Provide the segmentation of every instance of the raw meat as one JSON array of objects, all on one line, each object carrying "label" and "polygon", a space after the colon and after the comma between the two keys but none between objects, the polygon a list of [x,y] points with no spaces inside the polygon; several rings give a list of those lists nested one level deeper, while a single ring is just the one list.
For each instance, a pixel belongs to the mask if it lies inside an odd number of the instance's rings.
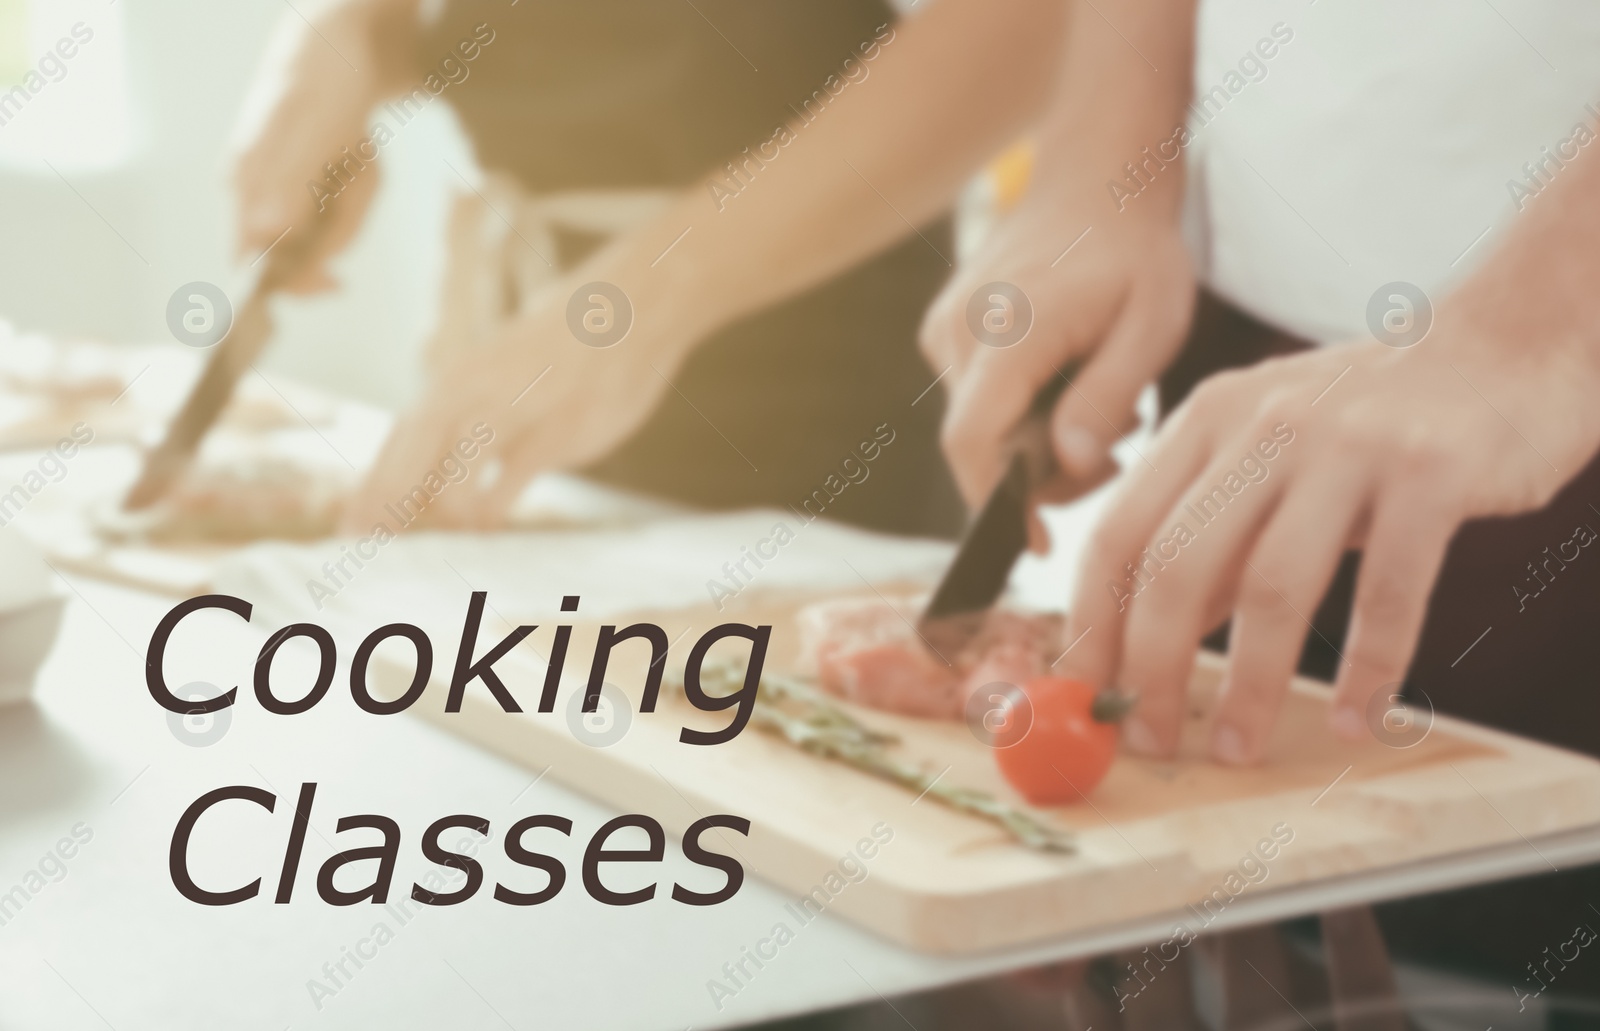
[{"label": "raw meat", "polygon": [[147,533],[150,540],[175,541],[209,540],[234,542],[267,539],[313,540],[330,536],[335,530],[349,487],[350,476],[276,456],[193,469],[175,487],[165,509],[166,518]]},{"label": "raw meat", "polygon": [[969,696],[981,687],[996,682],[1019,686],[1046,671],[1058,652],[1062,626],[1060,616],[992,610],[982,628],[959,653],[937,656],[915,631],[914,621],[925,600],[919,597],[882,598],[875,596],[832,600],[809,605],[798,614],[804,653],[814,659],[818,680],[825,689],[854,703],[912,716],[961,719]]},{"label": "raw meat", "polygon": [[321,468],[279,456],[257,455],[199,465],[187,471],[165,498],[147,510],[130,514],[119,510],[101,514],[99,530],[112,539],[136,539],[164,543],[239,543],[263,539],[314,540],[333,535],[354,477],[330,468]]}]

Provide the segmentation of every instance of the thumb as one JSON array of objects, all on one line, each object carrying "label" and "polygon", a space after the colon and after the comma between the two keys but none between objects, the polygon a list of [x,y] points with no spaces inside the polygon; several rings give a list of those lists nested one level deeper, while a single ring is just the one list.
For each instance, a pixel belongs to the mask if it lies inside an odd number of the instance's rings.
[{"label": "thumb", "polygon": [[307,205],[302,226],[294,231],[316,232],[318,236],[314,249],[305,256],[303,265],[285,286],[291,293],[314,294],[334,288],[338,282],[329,268],[329,262],[347,248],[362,226],[379,184],[377,167],[369,164],[338,194],[328,198],[319,210]]}]

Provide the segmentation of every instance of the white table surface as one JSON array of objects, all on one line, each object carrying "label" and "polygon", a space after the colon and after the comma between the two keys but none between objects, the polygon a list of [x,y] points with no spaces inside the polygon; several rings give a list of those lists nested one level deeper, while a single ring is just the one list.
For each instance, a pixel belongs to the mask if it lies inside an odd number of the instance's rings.
[{"label": "white table surface", "polygon": [[[354,708],[346,686],[348,647],[329,697],[307,714],[274,718],[247,697],[235,708],[227,734],[207,748],[182,743],[143,686],[144,653],[152,631],[175,598],[114,586],[68,572],[59,588],[70,597],[62,633],[39,678],[34,703],[0,709],[0,906],[56,842],[80,824],[94,836],[18,910],[0,908],[0,1029],[372,1028],[379,1027],[666,1029],[730,1027],[856,1003],[1166,938],[1173,921],[1156,919],[1007,952],[957,958],[917,955],[828,914],[807,925],[733,997],[715,1006],[707,983],[786,916],[790,895],[751,876],[729,903],[689,908],[664,897],[627,909],[602,906],[583,892],[577,866],[587,834],[615,813],[530,768],[499,758],[411,714],[378,719]],[[535,811],[565,815],[575,822],[572,847],[563,852],[569,883],[553,901],[528,909],[495,903],[487,887],[462,906],[425,910],[403,926],[379,907],[329,907],[315,896],[315,871],[334,850],[371,842],[371,832],[351,832],[330,846],[338,816],[379,812],[401,825],[403,849],[390,897],[400,899],[424,868],[416,842],[431,821],[454,812],[482,815],[498,830]],[[1283,918],[1337,906],[1600,860],[1600,829],[1357,879],[1275,892],[1268,883],[1240,897],[1212,926],[1219,928]],[[197,879],[223,887],[263,877],[262,896],[238,906],[208,909],[182,898],[168,878],[167,851],[178,817],[201,793],[230,783],[264,786],[280,797],[275,815],[236,802],[207,816],[192,848]],[[250,689],[251,665],[265,632],[223,614],[199,617],[167,659],[169,683],[202,680]],[[320,783],[293,903],[272,905],[290,807],[302,780]],[[396,934],[317,1007],[307,986],[382,920]],[[1014,581],[1020,595],[1048,605],[1071,575],[1075,549],[1066,546],[1047,561],[1026,559]],[[51,493],[63,513],[132,470],[84,467]],[[1058,543],[1081,538],[1103,499],[1093,497],[1051,516]],[[671,842],[658,881],[709,884]],[[490,881],[508,867],[495,838],[485,862]],[[374,446],[382,427],[366,427],[340,447]],[[56,517],[41,500],[26,513],[30,522]],[[453,640],[436,642],[436,664],[449,661]],[[295,659],[286,648],[277,665],[292,676]]]},{"label": "white table surface", "polygon": [[[94,832],[90,842],[0,929],[0,1027],[52,1029],[394,1027],[658,1029],[727,1027],[888,996],[1165,936],[1170,922],[1159,920],[1003,953],[963,958],[919,956],[827,915],[807,926],[733,998],[715,1008],[706,983],[784,915],[788,895],[753,878],[725,905],[694,909],[663,899],[621,910],[599,905],[581,891],[575,869],[556,900],[528,910],[495,903],[484,890],[463,906],[425,911],[403,926],[368,905],[334,909],[315,898],[314,877],[338,816],[373,811],[397,819],[405,836],[396,889],[419,870],[415,839],[433,819],[455,812],[478,813],[500,826],[514,813],[558,812],[591,829],[610,815],[578,794],[482,751],[410,715],[381,719],[359,712],[337,688],[310,714],[277,719],[243,703],[223,739],[201,749],[179,742],[142,684],[143,646],[172,600],[74,577],[63,635],[41,675],[36,702],[0,712],[0,893],[17,883],[55,841],[81,822]],[[196,872],[219,886],[264,876],[263,897],[229,908],[205,908],[182,899],[167,877],[167,849],[178,816],[200,793],[225,784],[256,784],[291,798],[302,779],[321,782],[294,904],[270,905],[285,824],[242,805],[234,821],[213,814]],[[1600,859],[1600,832],[1516,846],[1385,876],[1240,897],[1218,926],[1282,918],[1356,900],[1397,895]],[[212,632],[169,658],[170,680],[206,674],[244,685],[261,638],[247,626],[218,618]],[[398,932],[318,1010],[306,985],[381,919]],[[670,845],[662,882],[688,867]]]}]

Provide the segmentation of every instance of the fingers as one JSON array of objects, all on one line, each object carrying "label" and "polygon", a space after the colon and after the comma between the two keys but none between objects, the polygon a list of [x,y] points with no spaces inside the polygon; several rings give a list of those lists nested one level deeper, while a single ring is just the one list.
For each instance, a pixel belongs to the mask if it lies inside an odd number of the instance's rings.
[{"label": "fingers", "polygon": [[481,492],[478,525],[482,529],[503,529],[509,524],[512,508],[536,475],[544,470],[546,464],[535,448],[526,448],[505,462],[496,481]]},{"label": "fingers", "polygon": [[285,285],[296,292],[312,292],[333,282],[322,266],[352,240],[377,190],[381,160],[367,133],[367,116],[377,97],[371,74],[380,61],[364,62],[368,73],[357,72],[329,48],[328,34],[349,36],[347,51],[366,49],[367,28],[362,25],[337,25],[338,4],[320,30],[303,21],[280,37],[251,88],[240,116],[231,176],[235,197],[236,260],[254,263],[288,231],[319,234],[318,245],[303,258],[304,274]]},{"label": "fingers", "polygon": [[[307,296],[337,287],[337,281],[328,268],[329,261],[349,246],[361,227],[379,184],[377,165],[368,165],[336,195],[324,196],[320,202],[289,206],[268,200],[254,204],[241,195],[241,223],[239,233],[239,260],[252,264],[297,249],[301,251],[281,287],[288,292]],[[281,188],[281,184],[262,184],[261,190]]]},{"label": "fingers", "polygon": [[1046,371],[1028,367],[1017,352],[996,352],[975,358],[968,371],[954,386],[941,430],[941,443],[958,487],[969,507],[979,506],[1002,476],[1009,435],[1024,417]]},{"label": "fingers", "polygon": [[546,467],[548,456],[535,437],[508,441],[480,459],[462,480],[441,493],[431,511],[434,525],[477,530],[500,530],[507,525],[511,509],[535,475]]},{"label": "fingers", "polygon": [[1136,597],[1126,607],[1123,660],[1118,673],[1119,687],[1138,696],[1139,702],[1129,726],[1129,742],[1135,749],[1168,756],[1177,750],[1188,709],[1186,696],[1199,642],[1209,628],[1210,618],[1224,600],[1252,541],[1275,508],[1287,476],[1273,477],[1265,465],[1251,464],[1248,469],[1259,470],[1259,479],[1246,478],[1240,464],[1248,446],[1241,440],[1222,448],[1159,522],[1134,562],[1137,574],[1127,580],[1126,589]]},{"label": "fingers", "polygon": [[273,186],[286,177],[278,171],[279,162],[265,145],[260,141],[235,155],[230,179],[234,198],[235,260],[248,262],[255,260],[287,228],[293,225],[305,204],[306,197]]},{"label": "fingers", "polygon": [[308,178],[315,182],[320,176],[312,174],[309,164],[304,168],[289,168],[281,151],[282,142],[279,138],[277,148],[264,139],[239,154],[235,161],[232,178],[235,201],[235,259],[244,262],[254,262],[287,231],[298,225],[303,230],[316,210],[316,204],[303,184]]},{"label": "fingers", "polygon": [[1151,451],[1149,465],[1141,461],[1130,468],[1124,488],[1108,508],[1083,552],[1068,615],[1068,639],[1079,642],[1062,661],[1062,673],[1101,687],[1113,687],[1133,584],[1128,578],[1128,567],[1151,540],[1160,521],[1170,512],[1177,498],[1196,478],[1212,452],[1210,420],[1197,416],[1194,405],[1179,410],[1163,429]]},{"label": "fingers", "polygon": [[293,226],[296,220],[295,214],[279,203],[274,203],[262,195],[266,188],[255,176],[236,178],[236,193],[235,260],[242,262],[253,262],[263,254],[285,230]]},{"label": "fingers", "polygon": [[1239,765],[1260,762],[1310,627],[1308,623],[1341,560],[1349,529],[1367,499],[1357,465],[1346,463],[1292,483],[1244,563],[1236,590],[1226,681],[1213,729],[1212,754],[1223,762]]},{"label": "fingers", "polygon": [[1141,282],[1104,340],[1058,402],[1052,418],[1052,438],[1061,467],[1075,476],[1090,476],[1104,465],[1111,445],[1121,436],[1120,426],[1134,410],[1141,391],[1161,373],[1180,346],[1193,309],[1193,293],[1179,284],[1158,280]]},{"label": "fingers", "polygon": [[328,262],[348,247],[360,229],[379,185],[379,174],[376,164],[369,164],[338,195],[324,200],[320,212],[315,204],[302,209],[300,222],[296,223],[291,232],[313,232],[318,234],[314,245],[304,259],[296,275],[286,282],[285,288],[293,293],[311,294],[325,291],[337,286],[337,280],[328,269]]},{"label": "fingers", "polygon": [[1332,726],[1342,736],[1356,740],[1367,736],[1366,708],[1373,695],[1383,687],[1403,681],[1420,636],[1432,590],[1460,516],[1435,500],[1446,492],[1435,489],[1422,474],[1390,487],[1376,504],[1357,582],[1351,626],[1336,687]]},{"label": "fingers", "polygon": [[[548,393],[519,399],[520,407],[509,411],[503,404],[502,376],[481,378],[470,368],[446,373],[436,385],[434,397],[401,415],[362,486],[356,491],[341,527],[345,532],[370,531],[374,522],[384,523],[394,532],[407,528],[497,529],[503,527],[514,503],[537,472],[554,467],[566,467],[591,457],[584,451],[573,451],[561,437],[585,436],[571,399]],[[637,410],[649,413],[649,400],[635,398]]]},{"label": "fingers", "polygon": [[965,279],[958,273],[944,286],[925,312],[919,331],[919,347],[925,360],[936,375],[947,371],[959,378],[965,367],[965,359],[970,355],[973,345],[968,331],[963,335],[964,327],[958,327],[956,320],[958,312],[955,300]]},{"label": "fingers", "polygon": [[436,406],[426,406],[405,414],[392,429],[368,475],[352,496],[340,526],[344,533],[368,532],[379,523],[396,532],[424,514],[430,497],[425,484],[429,462],[437,464],[457,438],[455,421],[448,412]]}]

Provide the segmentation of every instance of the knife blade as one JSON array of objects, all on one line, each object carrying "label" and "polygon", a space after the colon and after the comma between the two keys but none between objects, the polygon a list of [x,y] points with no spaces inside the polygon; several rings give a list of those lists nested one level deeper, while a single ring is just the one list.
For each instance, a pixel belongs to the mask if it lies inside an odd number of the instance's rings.
[{"label": "knife blade", "polygon": [[132,512],[148,508],[163,497],[190,464],[203,437],[227,405],[242,374],[261,355],[274,329],[268,302],[299,270],[320,236],[317,226],[303,230],[295,241],[284,241],[267,253],[266,262],[225,336],[216,346],[202,372],[158,445],[147,456],[140,475],[123,500],[122,510]]},{"label": "knife blade", "polygon": [[[1034,491],[1058,472],[1049,435],[1049,416],[1082,363],[1074,361],[1058,371],[1056,377],[1036,394],[1023,421],[1012,434],[1005,472],[964,532],[953,560],[948,566],[918,622],[918,630],[925,644],[941,657],[961,651],[982,626],[987,612],[1006,588],[1012,568],[1027,546],[1027,511]],[[1071,498],[1099,484],[1097,478],[1068,493]]]}]

